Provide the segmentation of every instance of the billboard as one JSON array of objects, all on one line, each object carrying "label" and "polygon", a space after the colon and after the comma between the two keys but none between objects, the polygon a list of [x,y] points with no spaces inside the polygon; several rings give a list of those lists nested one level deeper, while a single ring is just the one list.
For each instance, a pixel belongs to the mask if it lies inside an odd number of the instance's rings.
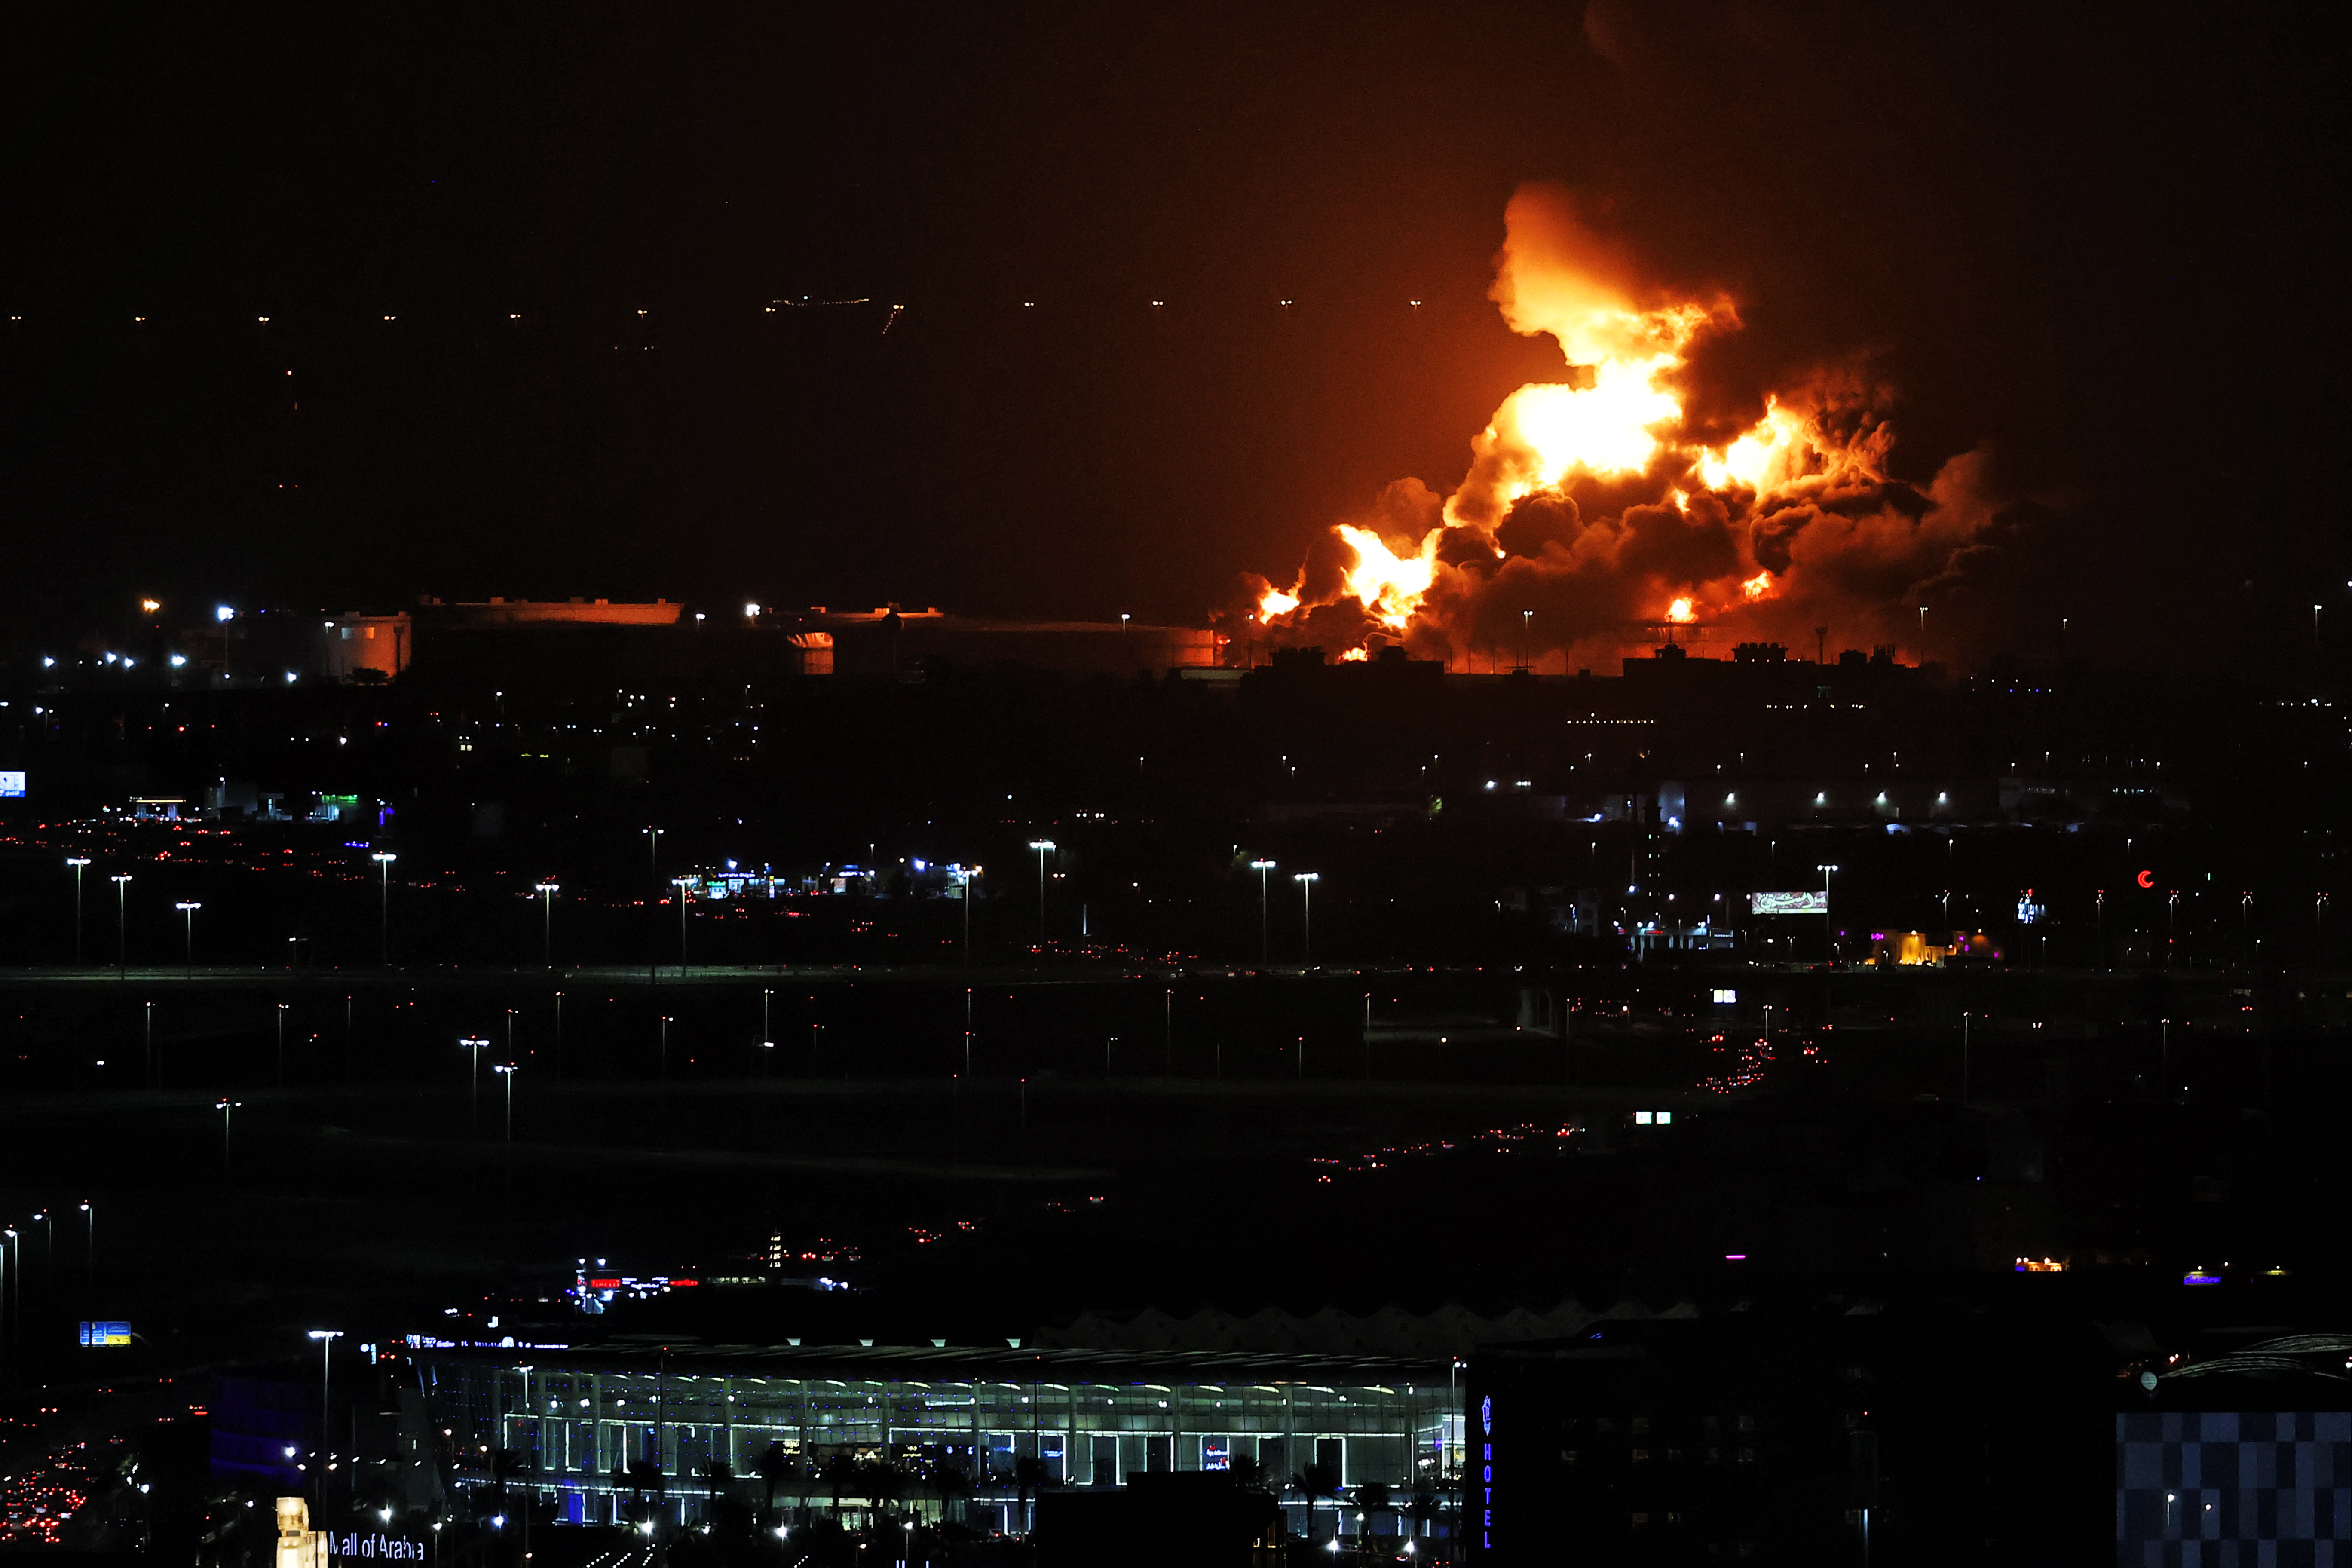
[{"label": "billboard", "polygon": [[1826,915],[1829,911],[1828,894],[1823,891],[1777,891],[1773,892],[1752,892],[1749,896],[1751,915]]},{"label": "billboard", "polygon": [[0,798],[23,797],[26,795],[26,773],[22,771],[0,771]]},{"label": "billboard", "polygon": [[79,1342],[81,1346],[95,1348],[127,1347],[132,1343],[131,1331],[129,1322],[121,1321],[86,1321],[79,1322]]}]

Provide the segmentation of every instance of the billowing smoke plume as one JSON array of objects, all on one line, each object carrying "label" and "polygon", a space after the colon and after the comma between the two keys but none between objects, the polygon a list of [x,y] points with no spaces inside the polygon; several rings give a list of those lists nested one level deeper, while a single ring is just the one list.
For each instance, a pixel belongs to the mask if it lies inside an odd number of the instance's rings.
[{"label": "billowing smoke plume", "polygon": [[1705,626],[1708,641],[1769,640],[1811,649],[1816,626],[1831,626],[1842,646],[1896,641],[1912,649],[1917,610],[1960,583],[2000,515],[1983,448],[1952,458],[1924,489],[1888,477],[1893,395],[1862,363],[1822,366],[1763,395],[1709,384],[1710,350],[1741,329],[1730,299],[1700,302],[1645,290],[1622,251],[1584,222],[1567,191],[1531,184],[1513,196],[1491,296],[1515,331],[1552,335],[1564,354],[1560,380],[1519,387],[1472,442],[1469,471],[1447,497],[1412,479],[1392,483],[1367,513],[1336,526],[1286,586],[1245,576],[1250,635],[1262,643],[1318,644],[1346,658],[1390,642],[1460,668],[1497,649],[1598,663],[1678,625]]}]

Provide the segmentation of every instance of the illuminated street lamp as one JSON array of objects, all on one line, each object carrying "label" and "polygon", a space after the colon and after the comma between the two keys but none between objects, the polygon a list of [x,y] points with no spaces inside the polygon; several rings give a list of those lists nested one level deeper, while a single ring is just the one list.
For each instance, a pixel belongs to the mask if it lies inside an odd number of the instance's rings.
[{"label": "illuminated street lamp", "polygon": [[973,896],[973,883],[982,869],[976,866],[969,868],[956,866],[950,868],[950,875],[960,887],[962,908],[962,959],[967,965],[970,962],[971,920],[971,907]]},{"label": "illuminated street lamp", "polygon": [[223,1115],[224,1155],[224,1173],[230,1169],[232,1161],[231,1127],[231,1115],[234,1110],[240,1107],[242,1102],[236,1101],[224,1098],[217,1102],[215,1108]]},{"label": "illuminated street lamp", "polygon": [[1271,859],[1261,858],[1249,861],[1250,868],[1259,871],[1261,879],[1261,965],[1269,962],[1268,916],[1267,897],[1267,875],[1278,863]]},{"label": "illuminated street lamp", "polygon": [[1039,886],[1040,942],[1045,941],[1046,914],[1046,855],[1058,847],[1054,840],[1042,838],[1029,841],[1029,847],[1037,852],[1039,864]]},{"label": "illuminated street lamp", "polygon": [[377,851],[372,853],[371,858],[380,867],[380,935],[381,961],[389,965],[388,910],[389,872],[393,862],[399,858],[395,852]]},{"label": "illuminated street lamp", "polygon": [[127,886],[132,879],[131,874],[114,874],[110,879],[118,888],[118,971],[127,970]]},{"label": "illuminated street lamp", "polygon": [[1313,885],[1319,879],[1319,873],[1309,871],[1294,874],[1294,879],[1300,887],[1302,893],[1302,963],[1311,965],[1311,893]]},{"label": "illuminated street lamp", "polygon": [[[322,1457],[331,1433],[331,1421],[330,1397],[331,1353],[332,1341],[342,1336],[343,1331],[311,1330],[308,1336],[321,1344],[321,1380],[322,1419],[320,1450]],[[313,1476],[318,1490],[320,1505],[324,1508],[327,1467],[322,1463]]]},{"label": "illuminated street lamp", "polygon": [[184,964],[193,967],[193,916],[202,906],[201,901],[183,900],[175,903],[174,908],[184,914],[185,923]]},{"label": "illuminated street lamp", "polygon": [[65,862],[73,869],[75,881],[75,902],[76,915],[74,931],[75,947],[75,961],[78,966],[83,959],[83,869],[92,862],[88,857],[68,857]]},{"label": "illuminated street lamp", "polygon": [[551,898],[560,889],[560,885],[551,881],[542,881],[535,884],[534,890],[541,896],[543,908],[543,955],[545,966],[551,969]]},{"label": "illuminated street lamp", "polygon": [[688,892],[693,881],[692,878],[682,877],[672,879],[672,885],[676,888],[680,926],[680,958],[681,978],[686,976],[688,963]]},{"label": "illuminated street lamp", "polygon": [[491,1043],[488,1038],[461,1037],[457,1044],[471,1052],[471,1067],[469,1112],[469,1131],[478,1133],[478,1074],[480,1051]]},{"label": "illuminated street lamp", "polygon": [[505,1114],[505,1142],[511,1145],[512,1133],[513,1090],[519,1066],[510,1064],[494,1064],[493,1071],[504,1078],[506,1091]]}]

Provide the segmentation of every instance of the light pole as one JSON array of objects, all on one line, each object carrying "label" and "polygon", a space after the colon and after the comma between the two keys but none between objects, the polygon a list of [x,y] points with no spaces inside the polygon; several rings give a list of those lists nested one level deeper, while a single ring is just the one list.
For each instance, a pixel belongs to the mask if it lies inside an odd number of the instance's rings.
[{"label": "light pole", "polygon": [[224,1169],[225,1174],[231,1167],[232,1163],[231,1123],[231,1113],[242,1103],[224,1098],[217,1102],[215,1109],[219,1110],[223,1117],[224,1155]]},{"label": "light pole", "polygon": [[331,1421],[330,1398],[331,1351],[332,1341],[342,1336],[342,1331],[312,1330],[309,1331],[309,1337],[321,1345],[321,1376],[322,1426],[314,1474],[320,1505],[323,1512],[326,1501],[326,1467],[325,1458],[331,1437]]},{"label": "light pole", "polygon": [[95,1253],[95,1213],[93,1204],[85,1199],[78,1205],[85,1216],[87,1225],[86,1242],[86,1288],[94,1288]]},{"label": "light pole", "polygon": [[1970,1014],[1964,1010],[1961,1016],[1963,1026],[1963,1089],[1962,1102],[1964,1109],[1969,1103],[1970,1082]]},{"label": "light pole", "polygon": [[1294,880],[1300,886],[1302,896],[1302,965],[1311,965],[1311,893],[1313,885],[1319,879],[1319,873],[1309,871],[1294,874]]},{"label": "light pole", "polygon": [[1522,610],[1523,639],[1521,654],[1521,668],[1532,671],[1532,634],[1531,630],[1532,610]]},{"label": "light pole", "polygon": [[285,1079],[284,1030],[286,1016],[290,1005],[280,1003],[275,1005],[277,1067],[277,1080],[278,1088],[284,1087]]},{"label": "light pole", "polygon": [[681,980],[686,977],[688,967],[688,893],[692,881],[691,878],[682,877],[672,879],[677,902],[680,928],[680,958]]},{"label": "light pole", "polygon": [[1268,873],[1278,865],[1274,859],[1253,859],[1249,864],[1251,868],[1258,870],[1261,878],[1261,966],[1270,962],[1267,883]]},{"label": "light pole", "polygon": [[493,1071],[503,1078],[506,1090],[505,1102],[505,1132],[504,1141],[510,1145],[512,1142],[512,1121],[514,1085],[519,1069],[517,1064],[494,1064]]},{"label": "light pole", "polygon": [[641,831],[648,839],[649,865],[649,879],[658,884],[659,880],[657,864],[658,839],[666,830],[656,826],[647,826]]},{"label": "light pole", "polygon": [[83,871],[92,861],[88,857],[68,857],[65,862],[73,869],[75,885],[75,912],[74,942],[75,962],[78,966],[83,960],[83,927],[84,923]]},{"label": "light pole", "polygon": [[469,1134],[478,1136],[478,1074],[480,1051],[491,1043],[487,1038],[461,1037],[457,1044],[471,1052],[471,1067],[469,1109]]},{"label": "light pole", "polygon": [[1050,839],[1029,840],[1029,847],[1037,852],[1039,867],[1038,898],[1040,921],[1040,944],[1045,942],[1046,915],[1046,856],[1058,847],[1055,842]]},{"label": "light pole", "polygon": [[971,926],[973,883],[981,869],[977,867],[969,868],[954,867],[950,869],[960,889],[960,901],[962,906],[962,962],[968,966],[971,955]]},{"label": "light pole", "polygon": [[371,858],[380,868],[380,945],[381,962],[389,966],[388,910],[389,873],[392,864],[398,858],[395,852],[377,851],[372,853]]},{"label": "light pole", "polygon": [[115,874],[110,879],[118,887],[118,971],[127,973],[127,886],[132,879],[131,874]]},{"label": "light pole", "polygon": [[1836,960],[1833,924],[1829,909],[1832,875],[1841,868],[1834,864],[1817,864],[1817,868],[1823,875],[1823,907],[1825,941],[1830,963],[1833,968]]},{"label": "light pole", "polygon": [[202,906],[200,901],[184,900],[176,902],[174,907],[184,914],[185,924],[184,966],[193,968],[193,916]]},{"label": "light pole", "polygon": [[560,889],[560,885],[551,881],[542,881],[536,884],[534,889],[542,897],[543,917],[543,965],[551,970],[551,898]]}]

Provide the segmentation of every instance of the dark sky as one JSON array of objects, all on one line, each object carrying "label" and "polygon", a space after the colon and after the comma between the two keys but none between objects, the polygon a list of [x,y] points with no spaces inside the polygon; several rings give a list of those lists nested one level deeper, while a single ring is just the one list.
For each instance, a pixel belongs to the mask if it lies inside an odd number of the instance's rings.
[{"label": "dark sky", "polygon": [[[413,597],[589,594],[1196,618],[1244,568],[1286,575],[1314,535],[1396,477],[1458,480],[1470,438],[1509,389],[1558,368],[1551,343],[1509,335],[1485,298],[1506,199],[1529,178],[1572,185],[1660,281],[1730,290],[1748,325],[1738,352],[1767,371],[1868,351],[1901,389],[1899,467],[1911,477],[1990,439],[2017,493],[2044,498],[2055,521],[2012,544],[2011,580],[2132,637],[2234,637],[2352,574],[2333,477],[2342,466],[2341,53],[2320,12],[2254,7],[1446,5],[1409,6],[374,8],[89,10],[0,67],[12,109],[0,254],[11,605],[105,605],[140,592],[346,605]],[[877,303],[766,311],[799,295]]]}]

